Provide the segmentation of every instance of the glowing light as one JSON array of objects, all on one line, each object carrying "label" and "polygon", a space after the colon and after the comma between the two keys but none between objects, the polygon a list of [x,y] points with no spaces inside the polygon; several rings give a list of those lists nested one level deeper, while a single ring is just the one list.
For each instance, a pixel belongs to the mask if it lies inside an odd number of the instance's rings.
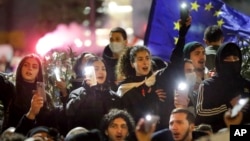
[{"label": "glowing light", "polygon": [[132,12],[133,9],[132,6],[128,5],[122,5],[121,7],[119,4],[118,6],[116,2],[110,2],[108,5],[108,10],[111,14],[113,12],[117,13],[120,12],[118,13]]},{"label": "glowing light", "polygon": [[187,84],[183,82],[181,82],[180,84],[179,82],[178,89],[181,90],[185,90],[187,88]]},{"label": "glowing light", "polygon": [[86,7],[83,11],[84,16],[85,15],[88,15],[90,12],[91,8],[90,7]]},{"label": "glowing light", "polygon": [[90,47],[92,43],[91,40],[86,40],[85,39],[84,44],[86,47]]},{"label": "glowing light", "polygon": [[108,44],[109,44],[109,40],[107,39],[100,39],[96,41],[97,46],[103,47]]},{"label": "glowing light", "polygon": [[113,9],[117,7],[117,3],[115,2],[110,2],[108,5],[109,10],[110,9]]},{"label": "glowing light", "polygon": [[152,117],[151,115],[146,115],[146,117],[145,117],[147,121],[149,121],[153,118]]},{"label": "glowing light", "polygon": [[182,7],[183,9],[187,7],[187,5],[184,1],[181,5],[181,9]]},{"label": "glowing light", "polygon": [[78,46],[78,48],[82,47],[83,43],[79,38],[78,38],[74,40],[74,42],[77,48]]},{"label": "glowing light", "polygon": [[126,28],[126,31],[128,35],[132,35],[134,32],[132,28]]},{"label": "glowing light", "polygon": [[84,35],[88,37],[89,36],[91,35],[91,31],[89,30],[85,30]]},{"label": "glowing light", "polygon": [[42,56],[46,54],[49,51],[54,48],[62,45],[63,44],[62,42],[51,35],[47,35],[49,36],[39,39],[37,44],[36,47],[36,52]]}]

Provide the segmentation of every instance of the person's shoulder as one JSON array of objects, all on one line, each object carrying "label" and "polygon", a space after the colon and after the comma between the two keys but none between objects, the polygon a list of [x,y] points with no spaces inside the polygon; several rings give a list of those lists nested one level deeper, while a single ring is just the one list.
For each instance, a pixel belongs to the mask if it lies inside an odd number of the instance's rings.
[{"label": "person's shoulder", "polygon": [[173,138],[171,132],[168,128],[164,128],[164,129],[159,130],[153,133],[152,137],[152,141],[167,141],[165,140],[169,141],[173,141]]},{"label": "person's shoulder", "polygon": [[112,57],[112,52],[110,48],[109,49],[109,45],[106,45],[103,50],[102,55],[103,59],[106,59],[104,60],[109,59]]},{"label": "person's shoulder", "polygon": [[2,73],[0,73],[0,84],[1,88],[5,89],[3,90],[7,89],[5,90],[13,89],[14,88],[14,84],[4,76],[6,75]]},{"label": "person's shoulder", "polygon": [[76,89],[71,91],[70,95],[69,93],[69,98],[77,97],[84,93],[85,89],[84,87],[80,87]]}]

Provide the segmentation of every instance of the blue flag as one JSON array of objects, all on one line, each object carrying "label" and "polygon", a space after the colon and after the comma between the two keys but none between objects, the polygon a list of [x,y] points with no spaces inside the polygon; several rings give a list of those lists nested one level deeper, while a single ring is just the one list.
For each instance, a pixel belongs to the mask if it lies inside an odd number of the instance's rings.
[{"label": "blue flag", "polygon": [[[204,31],[207,26],[218,24],[221,27],[224,33],[224,41],[230,41],[234,42],[237,41],[237,36],[245,38],[250,38],[250,17],[241,13],[225,4],[219,0],[186,0],[187,3],[190,10],[190,14],[192,17],[192,24],[186,36],[186,42],[195,41],[199,42],[204,43],[203,38]],[[173,48],[174,48],[178,38],[179,25],[177,21],[180,19],[180,4],[178,0],[153,0],[149,17],[148,24],[144,40],[144,44],[149,48],[152,54],[158,56],[162,58],[166,61],[169,61]]]}]

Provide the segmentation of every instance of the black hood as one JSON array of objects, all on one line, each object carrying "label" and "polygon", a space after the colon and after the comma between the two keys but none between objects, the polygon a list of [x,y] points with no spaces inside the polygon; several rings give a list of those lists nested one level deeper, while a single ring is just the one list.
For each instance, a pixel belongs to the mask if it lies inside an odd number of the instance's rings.
[{"label": "black hood", "polygon": [[102,57],[105,59],[112,59],[113,55],[113,54],[110,48],[109,49],[109,45],[105,46]]},{"label": "black hood", "polygon": [[223,68],[223,60],[226,56],[231,55],[235,55],[239,57],[239,64],[241,64],[236,67],[238,67],[237,69],[241,70],[242,58],[241,50],[240,50],[239,46],[234,43],[228,42],[230,43],[225,43],[223,44],[218,48],[215,60],[216,72],[220,75],[223,71],[222,72]]}]

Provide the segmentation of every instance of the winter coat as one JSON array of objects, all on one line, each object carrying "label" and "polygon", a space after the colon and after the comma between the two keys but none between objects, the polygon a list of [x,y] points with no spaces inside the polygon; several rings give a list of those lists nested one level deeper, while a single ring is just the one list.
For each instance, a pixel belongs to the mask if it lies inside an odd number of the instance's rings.
[{"label": "winter coat", "polygon": [[[214,132],[217,132],[218,130],[226,127],[223,117],[228,108],[232,108],[230,101],[237,96],[249,97],[250,81],[243,78],[240,74],[242,60],[241,59],[241,51],[236,45],[233,49],[235,50],[232,52],[237,52],[240,59],[238,62],[232,62],[230,64],[237,63],[235,67],[238,71],[232,75],[226,73],[234,69],[234,66],[230,66],[230,68],[225,68],[223,61],[223,54],[228,54],[224,51],[230,46],[232,46],[231,42],[230,44],[225,44],[220,47],[217,52],[215,65],[216,67],[216,75],[211,78],[204,80],[200,86],[198,94],[196,112],[197,112],[196,123],[197,125],[203,123],[210,124],[212,127]],[[244,118],[248,117],[249,122],[249,112],[246,112]]]},{"label": "winter coat", "polygon": [[80,126],[87,128],[85,129],[90,129],[99,128],[101,120],[104,114],[108,113],[108,111],[112,108],[120,108],[120,97],[116,95],[116,93],[108,88],[108,87],[102,85],[92,86],[94,87],[89,87],[86,85],[72,91],[70,94],[69,101],[67,104],[66,115],[70,118],[70,122],[69,125],[71,129],[75,127]]},{"label": "winter coat", "polygon": [[[182,36],[180,36],[177,44],[173,51],[169,63],[168,61],[168,66],[158,71],[155,77],[155,81],[152,85],[148,86],[145,82],[142,81],[150,77],[152,75],[142,76],[138,77],[136,76],[132,78],[128,78],[119,84],[118,93],[119,95],[119,89],[121,89],[124,84],[133,82],[142,82],[140,86],[133,85],[126,93],[122,94],[122,106],[130,112],[134,118],[136,122],[142,117],[144,117],[146,113],[157,114],[160,116],[160,121],[158,127],[160,129],[168,127],[171,112],[174,108],[174,91],[177,85],[180,81],[185,79],[183,68],[184,68],[183,49],[185,42],[185,38]],[[157,89],[163,89],[166,93],[166,98],[164,102],[160,101],[155,91]],[[152,89],[150,93],[146,93],[148,89]]]}]

